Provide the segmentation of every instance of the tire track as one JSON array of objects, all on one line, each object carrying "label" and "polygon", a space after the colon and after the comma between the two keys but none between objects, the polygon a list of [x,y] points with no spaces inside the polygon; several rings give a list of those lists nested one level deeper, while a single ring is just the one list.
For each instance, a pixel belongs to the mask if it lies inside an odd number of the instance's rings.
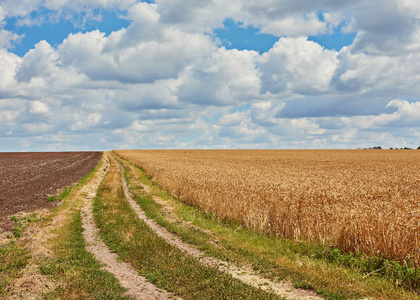
[{"label": "tire track", "polygon": [[84,187],[80,194],[84,196],[84,204],[82,210],[82,225],[84,229],[83,235],[86,243],[86,250],[94,255],[94,257],[104,265],[104,269],[113,274],[120,281],[121,285],[128,289],[127,294],[137,299],[147,300],[152,299],[173,299],[174,297],[169,293],[159,289],[155,286],[147,281],[145,277],[139,275],[137,271],[129,264],[124,262],[119,262],[117,253],[112,253],[105,244],[99,237],[99,230],[96,226],[93,218],[92,203],[96,195],[100,184],[108,172],[111,164],[108,157],[108,153],[106,153],[106,167],[101,168],[91,182]]},{"label": "tire track", "polygon": [[[159,225],[153,220],[148,218],[145,213],[133,199],[129,191],[124,175],[124,169],[119,161],[116,160],[119,165],[121,174],[121,178],[125,197],[139,218],[145,222],[156,234],[164,239],[169,243],[175,246],[193,257],[197,258],[201,263],[210,267],[214,267],[221,271],[229,274],[233,277],[238,279],[247,284],[265,290],[271,291],[279,295],[288,299],[305,300],[321,300],[324,298],[317,296],[315,292],[301,289],[296,289],[290,284],[283,282],[274,282],[270,280],[254,274],[252,268],[239,267],[231,263],[212,257],[207,256],[203,251],[199,250],[184,242],[176,235],[170,232],[164,227]],[[148,186],[141,183],[146,192],[150,193],[150,190]],[[153,199],[158,198],[159,201],[165,201],[153,195]]]}]

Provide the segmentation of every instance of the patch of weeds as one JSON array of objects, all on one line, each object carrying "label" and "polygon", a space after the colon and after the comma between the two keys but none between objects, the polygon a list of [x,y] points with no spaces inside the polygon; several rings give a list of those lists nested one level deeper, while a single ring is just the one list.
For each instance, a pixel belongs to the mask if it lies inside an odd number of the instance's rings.
[{"label": "patch of weeds", "polygon": [[73,189],[75,187],[66,187],[60,194],[52,196],[49,196],[47,199],[48,202],[61,201],[68,197]]},{"label": "patch of weeds", "polygon": [[19,277],[21,270],[25,268],[30,257],[29,250],[25,249],[23,245],[19,243],[11,243],[3,247],[0,247],[0,298],[2,298],[1,295],[5,295],[6,290],[8,286],[15,278]]},{"label": "patch of weeds", "polygon": [[304,250],[301,246],[301,254],[319,259],[323,259],[332,263],[344,266],[358,271],[362,274],[364,278],[370,276],[374,277],[378,276],[389,279],[397,285],[406,289],[417,291],[420,287],[420,269],[409,265],[404,266],[395,261],[391,261],[381,257],[373,256],[367,257],[360,252],[352,253],[353,252],[347,253],[335,248],[322,245],[315,245]]},{"label": "patch of weeds", "polygon": [[15,216],[14,215],[10,217],[13,222],[15,222],[15,226],[13,230],[13,235],[15,238],[19,238],[21,237],[23,233],[22,232],[22,225],[23,225],[21,220]]},{"label": "patch of weeds", "polygon": [[16,224],[13,230],[13,234],[15,238],[20,238],[22,235],[23,234],[22,231],[21,227],[17,225]]},{"label": "patch of weeds", "polygon": [[310,290],[314,290],[314,288],[310,283],[303,281],[296,281],[293,283],[293,287],[296,288]]},{"label": "patch of weeds", "polygon": [[13,230],[13,235],[15,238],[19,238],[21,237],[23,233],[23,229],[30,225],[28,224],[37,220],[37,213],[33,213],[25,216],[19,219],[16,215],[11,216],[11,219],[14,223],[15,221],[15,226]]}]

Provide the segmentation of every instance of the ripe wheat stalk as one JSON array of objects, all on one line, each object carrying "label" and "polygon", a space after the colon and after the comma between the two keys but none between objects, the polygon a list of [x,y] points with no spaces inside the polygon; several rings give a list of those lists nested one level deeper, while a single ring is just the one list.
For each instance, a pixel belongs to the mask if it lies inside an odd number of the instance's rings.
[{"label": "ripe wheat stalk", "polygon": [[377,255],[402,262],[420,266],[419,236],[420,232],[420,177],[418,173],[420,162],[420,151],[314,150],[225,150],[188,151],[180,150],[116,151],[118,155],[128,160],[144,170],[162,186],[187,203],[200,206],[208,212],[239,222],[252,229],[290,239],[316,241],[337,247],[345,251],[359,251],[369,255]]}]

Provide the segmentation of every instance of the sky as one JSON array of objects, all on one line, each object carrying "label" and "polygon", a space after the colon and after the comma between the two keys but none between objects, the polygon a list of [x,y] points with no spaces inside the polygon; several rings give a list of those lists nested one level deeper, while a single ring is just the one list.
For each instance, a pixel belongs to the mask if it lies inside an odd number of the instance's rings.
[{"label": "sky", "polygon": [[159,0],[153,1],[113,0],[0,0],[0,152],[100,150],[117,149],[260,149],[347,149],[377,147],[420,147],[420,2],[416,0],[296,0],[292,1],[280,0]]}]

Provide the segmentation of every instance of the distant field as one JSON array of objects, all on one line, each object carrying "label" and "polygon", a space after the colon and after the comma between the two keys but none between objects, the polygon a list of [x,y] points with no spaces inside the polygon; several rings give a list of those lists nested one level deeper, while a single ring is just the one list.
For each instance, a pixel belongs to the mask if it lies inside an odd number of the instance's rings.
[{"label": "distant field", "polygon": [[346,251],[360,251],[368,255],[377,255],[420,266],[420,175],[420,151],[414,150],[193,150],[143,150],[139,151],[125,150],[115,152],[144,170],[165,188],[188,203],[201,206],[207,211],[222,217],[237,221],[250,228],[291,239],[317,241],[340,248]]},{"label": "distant field", "polygon": [[99,160],[101,156],[101,152],[66,152],[54,153],[0,153],[0,229],[10,229],[12,225],[9,216],[22,211],[27,212],[42,208],[51,208],[53,204],[47,202],[47,197],[57,193],[60,189],[73,184],[78,181],[85,175],[92,170]]}]

